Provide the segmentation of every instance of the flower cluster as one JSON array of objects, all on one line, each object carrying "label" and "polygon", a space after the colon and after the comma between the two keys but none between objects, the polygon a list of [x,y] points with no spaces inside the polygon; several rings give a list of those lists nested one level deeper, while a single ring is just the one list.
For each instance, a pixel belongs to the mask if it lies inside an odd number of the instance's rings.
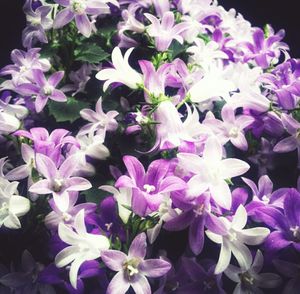
[{"label": "flower cluster", "polygon": [[24,7],[27,25],[23,32],[23,50],[16,49],[11,52],[11,63],[0,70],[3,80],[0,85],[0,252],[0,293],[71,293],[145,294],[192,293],[260,293],[290,293],[300,293],[300,179],[298,175],[300,164],[300,61],[290,57],[288,45],[283,42],[284,31],[275,32],[269,24],[263,29],[254,27],[233,9],[227,11],[214,0],[42,0],[26,0]]}]

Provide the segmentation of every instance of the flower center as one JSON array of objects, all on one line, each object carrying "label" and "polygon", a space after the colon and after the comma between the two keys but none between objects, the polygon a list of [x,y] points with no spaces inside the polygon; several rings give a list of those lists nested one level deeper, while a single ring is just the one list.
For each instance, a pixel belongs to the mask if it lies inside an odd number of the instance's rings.
[{"label": "flower center", "polygon": [[108,232],[109,230],[110,232],[112,225],[113,227],[113,223],[106,223],[105,226]]},{"label": "flower center", "polygon": [[290,230],[292,233],[294,238],[298,241],[300,241],[300,228],[297,224],[297,226],[293,227],[290,228]]},{"label": "flower center", "polygon": [[229,132],[229,136],[233,138],[237,138],[239,133],[239,131],[238,127],[232,127]]},{"label": "flower center", "polygon": [[234,231],[229,231],[228,236],[230,241],[232,242],[237,241],[237,233]]},{"label": "flower center", "polygon": [[73,0],[71,3],[72,11],[77,14],[84,14],[87,7],[86,2],[85,0]]},{"label": "flower center", "polygon": [[43,91],[44,95],[48,96],[52,95],[53,91],[53,87],[49,85],[45,85],[47,86],[44,86]]},{"label": "flower center", "polygon": [[54,192],[60,192],[62,189],[64,181],[63,179],[57,178],[58,179],[54,179],[53,182],[53,187],[52,187]]},{"label": "flower center", "polygon": [[270,202],[270,198],[267,196],[265,194],[262,198],[262,201],[266,204],[268,204]]},{"label": "flower center", "polygon": [[136,258],[134,258],[127,261],[123,264],[123,268],[125,272],[126,277],[130,280],[137,274],[139,273],[138,266],[140,262],[140,260]]},{"label": "flower center", "polygon": [[200,205],[195,209],[193,210],[197,217],[198,216],[202,216],[204,212],[205,206],[206,205],[202,204]]},{"label": "flower center", "polygon": [[151,185],[145,184],[143,187],[144,190],[148,193],[154,192],[156,190],[155,186]]},{"label": "flower center", "polygon": [[249,285],[253,285],[254,283],[254,278],[248,273],[250,272],[245,272],[241,274],[239,274],[241,282],[244,284]]},{"label": "flower center", "polygon": [[39,17],[34,17],[27,15],[26,18],[29,23],[33,26],[36,26],[41,24],[41,18]]},{"label": "flower center", "polygon": [[7,203],[5,202],[3,203],[2,204],[0,208],[0,219],[1,217],[1,216],[5,216],[8,215],[9,211],[9,207]]},{"label": "flower center", "polygon": [[69,222],[72,218],[73,217],[69,214],[65,212],[64,212],[62,216],[64,221],[67,222]]}]

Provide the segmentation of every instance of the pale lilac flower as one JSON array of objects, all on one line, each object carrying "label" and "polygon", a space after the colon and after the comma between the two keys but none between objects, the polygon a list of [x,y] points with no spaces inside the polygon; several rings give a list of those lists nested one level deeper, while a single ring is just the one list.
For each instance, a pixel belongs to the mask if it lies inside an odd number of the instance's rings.
[{"label": "pale lilac flower", "polygon": [[84,214],[83,208],[76,216],[74,222],[74,227],[75,231],[70,227],[64,224],[65,223],[60,223],[58,229],[58,234],[62,241],[69,245],[57,254],[55,258],[55,262],[56,266],[60,268],[65,266],[71,264],[69,275],[70,281],[73,288],[77,289],[77,278],[79,269],[82,264],[86,261],[98,259],[101,255],[101,251],[109,249],[110,243],[106,236],[88,233],[85,225]]},{"label": "pale lilac flower", "polygon": [[289,152],[297,149],[298,155],[298,167],[300,167],[300,123],[296,120],[290,115],[283,113],[281,117],[281,120],[283,125],[290,136],[284,139],[277,143],[274,147],[274,152],[283,153]]},{"label": "pale lilac flower", "polygon": [[245,244],[250,245],[258,245],[264,242],[264,241],[269,234],[270,230],[266,228],[262,227],[257,227],[248,229],[244,229],[247,223],[247,214],[246,210],[244,206],[240,205],[237,210],[235,214],[232,219],[231,223],[226,217],[220,217],[220,219],[223,223],[227,230],[226,234],[221,235],[214,233],[209,230],[206,231],[207,237],[214,242],[221,245],[221,249],[218,262],[215,269],[216,274],[223,272],[229,266],[232,254],[235,256],[241,268],[248,268],[252,261],[252,257],[251,253],[249,249]]},{"label": "pale lilac flower", "polygon": [[115,118],[119,114],[118,112],[113,110],[106,113],[105,114],[102,108],[102,97],[100,97],[97,102],[96,105],[96,111],[94,111],[90,109],[84,109],[80,111],[80,114],[82,118],[90,122],[86,125],[80,130],[80,134],[84,133],[93,132],[99,133],[98,131],[100,130],[105,132],[108,131],[114,131],[118,128],[118,124]]},{"label": "pale lilac flower", "polygon": [[208,190],[211,193],[212,197],[217,204],[224,208],[230,209],[232,198],[229,187],[225,180],[238,176],[244,173],[249,169],[249,165],[245,162],[241,160],[233,158],[222,159],[222,146],[215,137],[209,137],[206,142],[202,157],[195,154],[185,153],[180,153],[176,156],[179,158],[179,166],[180,166],[187,171],[191,172],[196,175],[193,182],[199,182],[198,187],[195,183],[194,193],[197,191],[197,196]]},{"label": "pale lilac flower", "polygon": [[53,194],[56,204],[66,208],[69,204],[69,195],[65,192],[74,191],[81,191],[90,189],[91,185],[89,181],[81,177],[72,176],[76,170],[78,166],[79,162],[77,154],[71,155],[62,163],[58,169],[53,161],[48,157],[42,154],[36,154],[36,166],[39,173],[43,175],[45,179],[40,180],[32,185],[29,189],[29,191],[34,193],[41,194]]},{"label": "pale lilac flower", "polygon": [[[18,189],[17,191],[18,182],[10,182],[4,178],[0,175],[0,227],[4,226],[11,229],[17,229],[21,228],[21,224],[19,218],[21,216],[25,215],[30,209],[30,201],[26,198],[22,196],[19,196]],[[1,167],[1,174],[3,173]]]},{"label": "pale lilac flower", "polygon": [[34,10],[32,7],[32,0],[27,0],[24,5],[23,10],[26,15],[27,27],[23,31],[22,35],[23,43],[24,48],[31,48],[33,44],[37,41],[44,43],[49,43],[46,35],[47,30],[51,29],[53,22],[52,18],[49,15],[53,8],[49,5],[42,5]]},{"label": "pale lilac flower", "polygon": [[142,75],[135,70],[130,66],[128,61],[130,55],[135,48],[128,49],[123,58],[121,51],[119,47],[115,47],[112,52],[112,61],[114,68],[103,69],[96,74],[96,78],[102,81],[106,81],[103,86],[103,91],[106,91],[110,84],[115,83],[120,83],[125,85],[132,89],[137,89],[142,83],[143,85],[143,80]]},{"label": "pale lilac flower", "polygon": [[236,147],[244,151],[248,150],[248,144],[243,130],[254,122],[254,118],[250,116],[246,115],[241,115],[235,116],[235,109],[228,105],[224,105],[221,111],[221,117],[223,122],[214,118],[205,119],[204,124],[212,129],[222,143],[225,144],[229,141]]},{"label": "pale lilac flower", "polygon": [[21,124],[20,120],[14,116],[7,113],[0,107],[0,134],[8,134],[18,130]]},{"label": "pale lilac flower", "polygon": [[23,83],[31,83],[35,81],[32,70],[37,69],[41,70],[46,73],[51,67],[49,60],[40,58],[40,48],[33,48],[26,51],[18,50],[16,49],[11,52],[11,59],[13,64],[8,65],[1,69],[0,75],[11,75],[13,80],[4,82],[0,87],[7,87],[13,90],[19,85]]},{"label": "pale lilac flower", "polygon": [[65,8],[58,13],[55,18],[53,26],[56,30],[64,26],[70,22],[75,18],[76,25],[80,33],[86,37],[90,37],[92,30],[92,26],[91,21],[87,15],[97,16],[101,14],[109,14],[110,12],[109,5],[108,7],[107,3],[111,3],[117,6],[120,4],[115,0],[55,0],[55,2],[65,7]]},{"label": "pale lilac flower", "polygon": [[262,293],[259,288],[269,289],[272,288],[276,288],[280,285],[282,281],[279,275],[272,273],[259,273],[262,269],[264,262],[263,256],[260,250],[257,250],[256,254],[254,258],[253,262],[239,268],[230,264],[224,273],[229,279],[233,281],[237,284],[233,293],[247,294],[250,293]]},{"label": "pale lilac flower", "polygon": [[88,215],[94,212],[97,208],[95,203],[83,203],[76,205],[75,205],[78,199],[78,192],[69,192],[69,203],[67,207],[61,207],[59,203],[58,206],[55,202],[55,199],[50,199],[49,201],[50,207],[51,205],[52,210],[45,218],[45,224],[48,228],[56,230],[60,223],[64,223],[68,225],[74,225],[74,221],[75,217],[80,210],[84,209],[85,216],[86,215]]},{"label": "pale lilac flower", "polygon": [[111,281],[107,289],[107,294],[125,294],[130,287],[130,286],[134,289],[135,293],[151,294],[151,289],[146,277],[153,278],[164,276],[169,271],[171,267],[170,263],[162,259],[151,259],[145,260],[147,245],[145,232],[137,235],[131,244],[127,255],[121,251],[113,250],[104,250],[101,257],[106,266],[112,270],[118,272]]},{"label": "pale lilac flower", "polygon": [[59,102],[66,102],[67,98],[64,93],[60,90],[56,89],[56,88],[62,79],[64,75],[64,71],[54,72],[47,80],[42,71],[43,70],[34,69],[32,71],[35,84],[31,83],[26,83],[22,84],[17,87],[17,91],[23,95],[31,96],[35,96],[35,107],[37,112],[41,112],[43,110],[49,99]]},{"label": "pale lilac flower", "polygon": [[181,35],[180,35],[187,27],[185,23],[180,23],[175,25],[175,18],[173,12],[168,11],[163,14],[161,21],[151,14],[145,12],[145,15],[151,23],[151,25],[147,27],[147,31],[150,36],[155,38],[155,46],[158,51],[166,51],[171,44],[173,40],[177,40],[181,44],[183,43],[183,39]]},{"label": "pale lilac flower", "polygon": [[170,192],[182,190],[186,187],[186,183],[178,177],[169,175],[167,174],[169,170],[169,162],[165,160],[154,160],[149,166],[146,173],[144,167],[139,160],[132,156],[124,156],[123,159],[129,175],[120,176],[115,185],[118,188],[132,188],[132,208],[135,213],[141,216],[144,216],[157,210],[162,202]]}]

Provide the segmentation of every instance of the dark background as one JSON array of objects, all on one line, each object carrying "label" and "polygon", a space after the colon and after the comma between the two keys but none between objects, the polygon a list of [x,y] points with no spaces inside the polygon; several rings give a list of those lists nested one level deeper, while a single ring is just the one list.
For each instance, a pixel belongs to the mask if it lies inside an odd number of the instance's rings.
[{"label": "dark background", "polygon": [[[291,53],[293,57],[300,57],[300,33],[299,35],[300,26],[299,7],[300,5],[297,0],[219,0],[219,4],[228,9],[233,7],[255,26],[262,26],[268,23],[272,24],[276,31],[282,28],[286,30],[286,36],[285,41],[291,46]],[[22,30],[25,26],[25,18],[22,9],[24,1],[22,0],[1,0],[0,21],[0,68],[10,62],[9,55],[11,50],[15,48],[21,48],[21,34]]]}]

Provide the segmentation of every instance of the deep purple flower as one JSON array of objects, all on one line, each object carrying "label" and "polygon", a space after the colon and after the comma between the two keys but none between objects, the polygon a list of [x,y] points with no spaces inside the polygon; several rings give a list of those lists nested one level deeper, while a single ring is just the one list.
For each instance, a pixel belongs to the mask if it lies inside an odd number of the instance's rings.
[{"label": "deep purple flower", "polygon": [[168,193],[186,188],[186,182],[175,176],[170,176],[167,174],[169,170],[169,162],[166,160],[156,160],[151,163],[146,173],[141,161],[132,156],[124,156],[123,159],[129,175],[121,176],[117,181],[115,186],[118,188],[122,187],[131,188],[133,192],[132,199],[132,208],[135,213],[141,216],[144,216],[158,209],[164,198],[166,198]]},{"label": "deep purple flower", "polygon": [[33,69],[32,71],[35,84],[30,83],[26,83],[22,84],[17,87],[17,91],[23,95],[32,96],[36,96],[35,103],[35,107],[37,112],[41,112],[47,103],[49,99],[59,102],[64,102],[68,100],[64,93],[60,90],[56,89],[56,88],[62,79],[64,75],[63,71],[56,72],[51,75],[47,80],[42,70],[37,69]]},{"label": "deep purple flower", "polygon": [[260,66],[265,69],[269,67],[274,60],[276,64],[281,53],[281,51],[285,51],[290,48],[284,43],[280,41],[285,37],[285,31],[281,30],[275,34],[272,28],[268,25],[269,37],[265,37],[264,31],[258,27],[253,33],[253,43],[247,42],[246,41],[245,46],[250,51],[246,53],[244,58],[244,62],[247,62],[253,59],[259,67]]},{"label": "deep purple flower", "polygon": [[300,219],[299,215],[300,207],[300,194],[297,190],[292,188],[286,196],[284,203],[284,214],[279,210],[275,208],[260,208],[257,213],[261,220],[266,224],[275,230],[270,234],[265,242],[265,247],[269,250],[273,252],[280,250],[291,245],[298,251],[300,251]]},{"label": "deep purple flower", "polygon": [[164,276],[169,271],[171,267],[170,263],[162,259],[151,259],[145,260],[147,245],[145,232],[137,235],[131,244],[127,255],[121,251],[113,250],[103,250],[101,257],[106,266],[112,270],[118,272],[111,281],[107,289],[107,294],[125,294],[131,285],[136,293],[151,294],[151,289],[146,277],[153,278]]}]

